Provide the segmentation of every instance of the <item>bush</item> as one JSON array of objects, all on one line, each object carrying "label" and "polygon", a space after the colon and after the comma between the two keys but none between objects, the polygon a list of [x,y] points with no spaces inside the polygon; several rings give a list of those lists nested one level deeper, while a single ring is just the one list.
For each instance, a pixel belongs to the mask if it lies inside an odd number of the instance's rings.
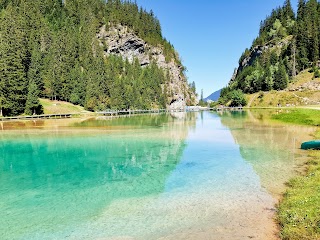
[{"label": "bush", "polygon": [[261,99],[264,97],[264,93],[265,92],[261,91],[260,90],[258,98]]},{"label": "bush", "polygon": [[211,108],[213,108],[219,105],[219,103],[217,102],[211,102],[209,106]]},{"label": "bush", "polygon": [[320,76],[320,72],[318,68],[316,68],[314,72],[314,78],[319,78]]},{"label": "bush", "polygon": [[231,102],[230,106],[232,107],[245,106],[247,103],[244,95],[242,91],[240,90],[232,90],[234,91],[230,92],[230,98],[228,98],[232,101]]}]

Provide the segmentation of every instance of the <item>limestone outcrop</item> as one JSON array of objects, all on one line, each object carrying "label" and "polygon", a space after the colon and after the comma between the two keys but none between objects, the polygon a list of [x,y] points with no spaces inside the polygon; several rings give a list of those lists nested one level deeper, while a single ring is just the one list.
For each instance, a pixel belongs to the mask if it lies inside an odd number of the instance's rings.
[{"label": "limestone outcrop", "polygon": [[108,26],[104,25],[100,28],[100,32],[97,34],[97,38],[101,47],[103,47],[105,56],[114,55],[121,56],[124,60],[126,59],[131,63],[133,63],[134,59],[137,59],[142,67],[147,67],[153,60],[157,65],[157,66],[169,72],[169,77],[166,88],[162,89],[167,89],[169,98],[168,100],[169,104],[168,107],[174,109],[180,109],[185,107],[187,103],[192,104],[196,104],[196,96],[191,92],[185,76],[183,72],[183,66],[179,65],[174,59],[168,61],[164,54],[162,46],[152,46],[142,39],[137,36],[134,31],[125,26],[119,24]]}]

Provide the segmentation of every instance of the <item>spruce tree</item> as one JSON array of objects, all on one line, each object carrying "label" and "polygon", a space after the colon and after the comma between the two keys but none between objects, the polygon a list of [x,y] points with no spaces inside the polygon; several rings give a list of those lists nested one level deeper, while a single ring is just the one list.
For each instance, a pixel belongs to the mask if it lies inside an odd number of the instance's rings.
[{"label": "spruce tree", "polygon": [[288,84],[288,77],[286,72],[285,67],[282,62],[279,65],[278,69],[275,73],[274,82],[273,88],[276,90],[282,90],[286,88]]},{"label": "spruce tree", "polygon": [[263,78],[264,80],[262,84],[262,90],[264,91],[268,91],[272,90],[274,83],[274,78],[272,70],[272,66],[268,63],[266,67],[265,74]]},{"label": "spruce tree", "polygon": [[0,42],[0,114],[9,115],[14,115],[32,111],[30,106],[37,105],[36,100],[32,101],[30,94],[35,91],[34,85],[36,85],[39,92],[37,96],[45,97],[57,100],[65,100],[84,105],[88,109],[93,110],[109,108],[141,108],[165,106],[168,100],[167,91],[173,96],[173,88],[169,87],[170,75],[165,80],[165,71],[158,68],[154,62],[147,67],[142,68],[138,60],[131,63],[124,63],[123,57],[103,56],[103,49],[95,39],[101,25],[115,25],[119,23],[130,27],[140,37],[147,41],[149,45],[161,46],[167,61],[175,60],[177,64],[181,64],[172,45],[162,37],[160,23],[153,13],[138,8],[137,4],[128,1],[114,0],[105,1],[95,0],[70,0],[66,1],[56,0],[36,0],[32,1],[24,0],[0,0],[1,15]]},{"label": "spruce tree", "polygon": [[40,45],[36,43],[35,44],[32,53],[31,57],[31,61],[30,66],[28,72],[28,80],[29,82],[34,81],[37,86],[39,90],[39,93],[40,97],[44,89],[44,85],[42,77],[43,65],[43,59],[42,55],[40,51]]},{"label": "spruce tree", "polygon": [[289,0],[285,0],[285,1],[283,9],[283,13],[287,18],[287,20],[290,20],[291,18],[291,20],[295,18],[295,15],[293,9],[291,5],[291,1]]},{"label": "spruce tree", "polygon": [[308,66],[307,39],[308,39],[306,29],[305,31],[306,25],[306,9],[305,11],[306,5],[305,0],[299,0],[298,6],[297,17],[296,27],[296,31],[297,37],[296,35],[297,55],[297,59],[299,71],[304,69]]},{"label": "spruce tree", "polygon": [[18,115],[24,112],[24,108],[26,99],[27,87],[27,73],[26,75],[27,67],[26,34],[25,34],[21,17],[16,8],[9,4],[1,19],[0,40],[0,78],[2,91],[1,96],[3,115]]},{"label": "spruce tree", "polygon": [[309,61],[311,62],[315,62],[319,57],[319,41],[318,36],[319,38],[318,13],[318,4],[317,0],[310,0],[306,3],[305,7],[305,11],[304,13],[305,17],[304,26],[304,30],[306,33],[308,56]]},{"label": "spruce tree", "polygon": [[43,108],[39,100],[39,92],[38,87],[34,79],[29,82],[27,98],[26,103],[25,110],[25,114],[29,115],[42,114],[43,112]]}]

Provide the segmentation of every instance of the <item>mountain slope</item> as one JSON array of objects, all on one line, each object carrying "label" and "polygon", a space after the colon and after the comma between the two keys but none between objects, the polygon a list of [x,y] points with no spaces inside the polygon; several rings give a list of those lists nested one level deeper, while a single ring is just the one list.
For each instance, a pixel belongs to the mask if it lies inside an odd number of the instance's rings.
[{"label": "mountain slope", "polygon": [[[51,0],[17,1],[0,1],[0,23],[0,115],[14,115],[32,112],[40,113],[42,109],[38,97],[70,102],[84,106],[86,110],[164,108],[168,107],[179,108],[196,101],[195,93],[190,89],[184,74],[185,69],[172,45],[162,37],[161,28],[159,21],[152,12],[148,12],[129,1],[111,0],[106,1],[96,0]],[[145,55],[146,62],[142,61],[140,53]]]},{"label": "mountain slope", "polygon": [[305,69],[312,68],[314,78],[320,77],[319,66],[319,53],[320,47],[319,42],[320,38],[320,4],[315,0],[303,1],[299,1],[297,14],[294,13],[289,0],[286,0],[283,6],[275,9],[272,12],[260,25],[259,36],[254,40],[250,49],[246,49],[239,60],[239,65],[231,79],[227,87],[222,90],[220,101],[222,103],[229,102],[235,90],[241,90],[243,93],[250,94],[256,93],[261,91],[265,92],[274,90],[281,91],[288,88],[289,84],[294,80],[296,75]]},{"label": "mountain slope", "polygon": [[292,79],[292,83],[290,83],[287,89],[280,91],[258,92],[259,93],[248,94],[247,97],[248,107],[285,107],[302,106],[306,107],[316,105],[320,105],[320,79],[313,79],[314,73],[308,71],[311,70],[305,70],[300,73]]},{"label": "mountain slope", "polygon": [[216,101],[220,98],[221,90],[221,89],[219,90],[214,92],[206,98],[203,100],[206,102],[210,100],[212,101]]},{"label": "mountain slope", "polygon": [[134,64],[135,60],[143,67],[150,67],[154,63],[161,69],[162,69],[166,72],[167,76],[165,76],[171,80],[166,85],[167,90],[169,93],[168,98],[171,108],[183,108],[187,104],[195,102],[195,97],[189,89],[184,72],[183,74],[184,68],[179,60],[177,62],[175,59],[179,59],[177,54],[174,51],[174,58],[170,59],[167,59],[162,46],[153,46],[135,34],[133,30],[120,24],[108,26],[105,25],[100,28],[100,31],[97,35],[100,45],[103,49],[104,56],[108,57],[113,55],[122,57],[124,61],[128,60],[130,64]]}]

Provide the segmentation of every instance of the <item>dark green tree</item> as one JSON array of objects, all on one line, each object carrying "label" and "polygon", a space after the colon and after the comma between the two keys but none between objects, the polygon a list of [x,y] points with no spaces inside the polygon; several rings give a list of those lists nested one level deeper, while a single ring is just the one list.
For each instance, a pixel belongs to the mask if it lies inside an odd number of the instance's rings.
[{"label": "dark green tree", "polygon": [[191,91],[194,93],[196,93],[196,86],[194,80],[190,85]]},{"label": "dark green tree", "polygon": [[207,105],[205,101],[204,100],[203,93],[203,89],[201,89],[201,93],[200,98],[199,105],[204,107],[205,106]]},{"label": "dark green tree", "polygon": [[306,28],[306,9],[305,11],[306,5],[305,0],[299,0],[297,16],[296,29],[296,35],[297,55],[298,70],[303,70],[308,67],[308,61],[309,63],[308,56],[308,50],[307,52],[308,45],[308,40]]},{"label": "dark green tree", "polygon": [[279,59],[278,55],[277,55],[276,51],[272,51],[270,57],[270,64],[272,65],[276,65],[278,63]]},{"label": "dark green tree", "polygon": [[9,4],[1,18],[0,41],[0,71],[1,101],[2,115],[17,115],[23,113],[26,101],[27,85],[27,58],[28,60],[26,45],[26,35],[24,31],[21,17],[18,13],[18,9]]},{"label": "dark green tree", "polygon": [[44,89],[44,85],[42,77],[42,72],[44,67],[43,64],[43,59],[42,54],[40,51],[40,45],[36,43],[31,56],[31,60],[28,72],[28,80],[29,82],[34,81],[34,82],[37,86],[39,90],[39,95],[40,97]]},{"label": "dark green tree", "polygon": [[232,107],[236,107],[245,106],[247,103],[244,95],[242,91],[240,90],[233,90],[233,91],[229,93],[229,98],[231,101],[230,106]]},{"label": "dark green tree", "polygon": [[305,20],[304,24],[305,26],[305,30],[307,34],[308,44],[307,48],[308,50],[308,58],[311,62],[316,63],[316,62],[319,58],[319,23],[318,8],[318,4],[317,0],[310,0],[306,3],[305,10]]},{"label": "dark green tree", "polygon": [[291,1],[289,0],[285,0],[285,2],[283,8],[283,14],[287,19],[287,20],[289,19],[290,20],[295,18],[295,14],[291,5]]},{"label": "dark green tree", "polygon": [[285,67],[282,62],[279,65],[278,69],[275,73],[274,82],[274,86],[272,87],[276,90],[282,90],[286,88],[288,84],[288,76],[286,72]]},{"label": "dark green tree", "polygon": [[35,81],[33,80],[29,82],[28,91],[25,109],[25,114],[29,115],[42,114],[43,112],[43,108],[39,100],[39,93],[38,87]]},{"label": "dark green tree", "polygon": [[[69,0],[65,1],[57,0],[36,0],[32,1],[22,0],[0,0],[1,17],[0,36],[0,114],[9,115],[20,114],[24,112],[33,113],[36,100],[32,100],[28,94],[37,90],[33,87],[37,86],[38,91],[37,96],[58,100],[63,100],[82,105],[91,110],[104,110],[108,108],[120,109],[125,108],[159,108],[168,106],[168,99],[174,95],[173,87],[169,85],[172,76],[165,70],[161,69],[153,62],[147,66],[141,66],[137,59],[132,62],[126,61],[120,56],[104,56],[103,50],[107,47],[97,40],[97,34],[103,24],[107,28],[121,24],[127,26],[150,45],[162,48],[166,61],[175,61],[180,68],[181,74],[184,74],[185,70],[171,43],[162,37],[160,24],[154,13],[138,7],[136,2],[116,0],[103,1],[99,0]],[[191,97],[195,92],[195,85],[190,89],[183,89],[185,95]]]}]

